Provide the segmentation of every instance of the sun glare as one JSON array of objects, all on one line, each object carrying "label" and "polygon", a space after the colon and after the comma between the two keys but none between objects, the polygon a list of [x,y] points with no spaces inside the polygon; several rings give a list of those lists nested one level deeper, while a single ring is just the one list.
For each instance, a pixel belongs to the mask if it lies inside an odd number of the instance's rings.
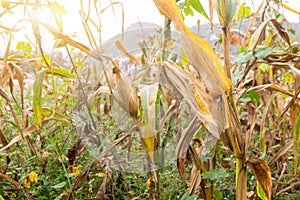
[{"label": "sun glare", "polygon": [[[148,22],[163,26],[164,19],[155,6],[152,0],[121,0],[117,1],[109,0],[94,1],[88,0],[66,0],[48,1],[40,0],[40,5],[37,6],[33,1],[27,1],[11,2],[7,0],[1,0],[0,14],[2,13],[0,20],[0,24],[6,33],[13,29],[18,33],[14,35],[12,43],[14,44],[25,39],[29,39],[33,44],[35,40],[32,25],[32,20],[37,20],[49,26],[53,27],[58,31],[63,33],[86,45],[90,45],[92,39],[98,43],[103,42],[123,31],[133,23],[140,22]],[[43,35],[42,42],[46,49],[52,49],[53,41],[53,37],[45,27],[40,26],[41,35]],[[201,24],[210,22],[195,12],[195,16],[191,17],[186,17],[185,22],[188,26],[196,26],[200,18]],[[299,15],[286,11],[284,14],[290,22],[294,22],[299,20]],[[259,1],[254,1],[244,0],[250,6],[258,7]],[[2,34],[3,41],[7,43],[10,34]],[[208,6],[207,2],[203,1],[204,10],[208,10]],[[217,16],[213,19],[217,21]],[[2,54],[4,49],[0,49]],[[291,3],[287,3],[289,6]]]}]

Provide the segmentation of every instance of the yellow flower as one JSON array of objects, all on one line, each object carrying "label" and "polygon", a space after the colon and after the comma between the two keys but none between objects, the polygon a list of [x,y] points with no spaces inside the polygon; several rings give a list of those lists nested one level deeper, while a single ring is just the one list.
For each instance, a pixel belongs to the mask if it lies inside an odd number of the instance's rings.
[{"label": "yellow flower", "polygon": [[5,9],[9,8],[10,2],[7,0],[1,0],[1,7],[5,8]]},{"label": "yellow flower", "polygon": [[29,187],[31,182],[37,182],[38,178],[38,174],[35,172],[33,171],[31,172],[27,175],[25,183],[25,187]]},{"label": "yellow flower", "polygon": [[146,182],[146,186],[148,189],[155,183],[155,179],[153,178],[148,178],[148,180]]},{"label": "yellow flower", "polygon": [[68,171],[69,174],[75,174],[73,175],[78,176],[80,173],[80,171],[78,167],[74,165],[70,165],[72,166],[69,166],[67,171]]},{"label": "yellow flower", "polygon": [[284,76],[284,81],[288,84],[292,84],[293,80],[293,76],[292,73],[286,73]]},{"label": "yellow flower", "polygon": [[105,173],[101,172],[98,172],[100,173],[95,174],[101,178],[104,178],[105,177]]}]

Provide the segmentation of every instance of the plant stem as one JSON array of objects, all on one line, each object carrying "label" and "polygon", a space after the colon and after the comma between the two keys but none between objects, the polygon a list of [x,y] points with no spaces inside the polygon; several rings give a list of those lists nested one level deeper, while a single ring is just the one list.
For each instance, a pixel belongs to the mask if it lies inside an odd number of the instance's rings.
[{"label": "plant stem", "polygon": [[[240,132],[234,131],[236,130],[230,130],[233,132],[231,133],[236,132],[231,139],[232,140],[232,144],[236,144],[234,146],[234,153],[236,157],[236,198],[237,200],[241,200],[246,199],[247,181],[247,172],[246,167],[244,167],[245,156],[246,154],[245,149],[245,145],[241,146],[240,142],[244,143],[246,142],[239,139],[243,137],[239,136]],[[229,29],[230,29],[229,25],[225,25],[222,29],[222,42],[223,46],[224,62],[224,70],[228,78],[231,80],[231,76],[230,55],[230,40]],[[229,93],[228,99],[234,111],[232,114],[234,113],[235,115],[234,119],[230,119],[235,121],[236,122],[231,125],[236,125],[241,126],[240,122],[239,121],[238,112],[236,106],[236,104],[233,97],[232,92]],[[235,126],[231,126],[232,129]],[[239,148],[244,148],[242,149]]]}]

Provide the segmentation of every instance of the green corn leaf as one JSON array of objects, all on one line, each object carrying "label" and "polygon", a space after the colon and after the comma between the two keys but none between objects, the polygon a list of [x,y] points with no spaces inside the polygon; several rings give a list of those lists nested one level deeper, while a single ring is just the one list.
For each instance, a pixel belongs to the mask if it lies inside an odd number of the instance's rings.
[{"label": "green corn leaf", "polygon": [[37,72],[36,78],[33,85],[33,90],[34,94],[33,95],[33,103],[34,119],[37,127],[40,128],[42,124],[42,101],[43,103],[42,96],[42,87],[45,74],[46,71],[44,70]]},{"label": "green corn leaf", "polygon": [[257,180],[257,193],[259,197],[263,200],[268,200],[268,198],[265,193],[262,187]]},{"label": "green corn leaf", "polygon": [[65,69],[61,68],[48,68],[47,70],[46,68],[46,73],[49,74],[57,75],[60,76],[69,78],[73,78],[73,79],[77,78],[77,75],[75,73],[71,73],[70,70]]},{"label": "green corn leaf", "polygon": [[220,26],[226,26],[232,24],[238,11],[239,7],[239,0],[215,0],[214,3],[215,8],[218,14],[220,24],[222,25]]}]

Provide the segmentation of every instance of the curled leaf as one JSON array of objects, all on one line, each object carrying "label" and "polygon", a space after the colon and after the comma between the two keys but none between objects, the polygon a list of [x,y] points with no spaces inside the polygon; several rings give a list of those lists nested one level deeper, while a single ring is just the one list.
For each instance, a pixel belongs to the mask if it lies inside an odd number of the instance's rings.
[{"label": "curled leaf", "polygon": [[163,67],[163,71],[171,87],[180,100],[185,100],[192,108],[199,117],[201,121],[212,135],[217,138],[219,138],[221,132],[226,124],[225,107],[224,103],[225,99],[220,91],[212,91],[208,90],[206,84],[204,80],[201,82],[190,73],[184,70],[174,63],[169,61],[164,63]]},{"label": "curled leaf", "polygon": [[287,33],[283,27],[278,23],[276,19],[268,19],[270,20],[266,20],[262,23],[259,26],[254,32],[250,42],[251,50],[254,51],[257,45],[261,42],[261,38],[262,38],[265,32],[265,29],[268,23],[271,22],[274,26],[277,31],[282,39],[290,46],[291,46],[289,37]]},{"label": "curled leaf", "polygon": [[248,161],[247,163],[248,163],[259,184],[263,190],[264,193],[267,198],[268,199],[270,200],[271,199],[272,189],[272,181],[271,172],[269,167],[267,163],[263,160],[257,157],[251,156]]}]

